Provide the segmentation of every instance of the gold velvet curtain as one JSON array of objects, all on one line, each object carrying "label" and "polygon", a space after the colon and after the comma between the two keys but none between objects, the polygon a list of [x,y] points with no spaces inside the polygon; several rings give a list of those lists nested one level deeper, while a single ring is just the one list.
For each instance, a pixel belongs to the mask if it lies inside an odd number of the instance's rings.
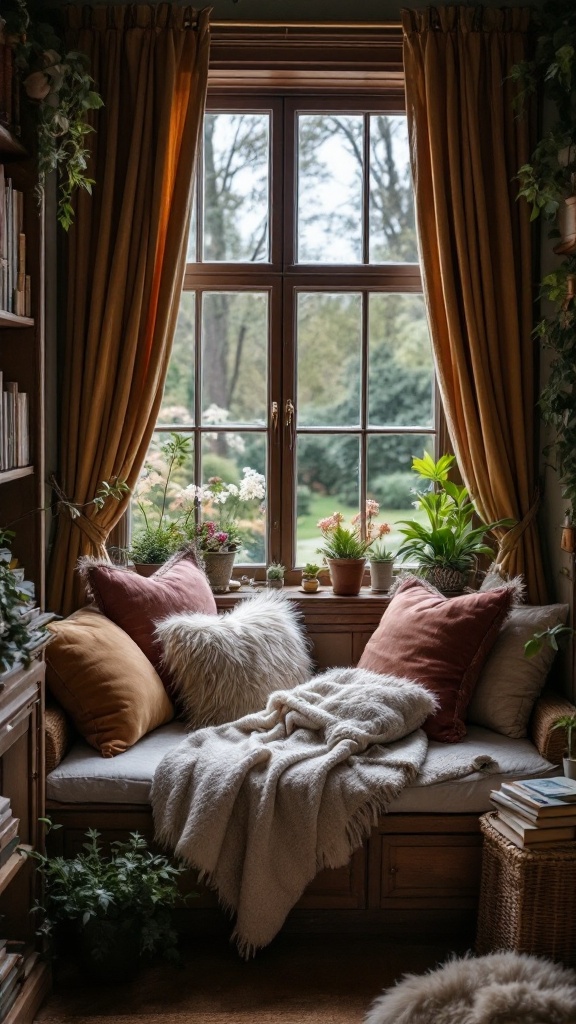
[{"label": "gold velvet curtain", "polygon": [[536,518],[535,375],[535,346],[531,336],[533,317],[531,231],[527,204],[516,200],[517,186],[513,176],[530,155],[530,118],[517,118],[512,102],[514,87],[507,77],[512,66],[529,56],[529,9],[487,9],[480,7],[441,7],[402,11],[407,108],[424,290],[439,382],[450,437],[465,482],[485,521],[512,516],[519,524],[503,541],[499,559],[508,572],[525,574],[529,600],[537,604],[546,599]]},{"label": "gold velvet curtain", "polygon": [[[88,55],[93,76],[106,104],[95,115],[95,132],[87,136],[92,153],[90,172],[96,182],[92,196],[78,196],[76,218],[68,241],[67,324],[63,358],[60,482],[63,493],[78,503],[90,502],[102,481],[124,478],[131,487],[135,484],[157,419],[174,331],[185,264],[195,160],[205,103],[209,49],[209,12],[164,3],[121,6],[66,7],[69,43]],[[109,500],[100,511],[89,505],[86,514],[72,522],[65,514],[59,515],[49,577],[48,607],[65,615],[84,602],[82,588],[74,570],[79,555],[91,554],[106,557],[105,539],[128,505],[128,498],[119,503]]]}]

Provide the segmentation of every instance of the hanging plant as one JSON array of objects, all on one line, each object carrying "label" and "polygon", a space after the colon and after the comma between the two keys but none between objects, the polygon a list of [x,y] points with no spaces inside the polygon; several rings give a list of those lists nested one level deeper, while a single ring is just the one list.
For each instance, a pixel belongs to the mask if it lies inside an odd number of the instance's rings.
[{"label": "hanging plant", "polygon": [[520,86],[517,102],[521,108],[528,97],[539,93],[554,103],[556,122],[534,148],[530,162],[519,169],[517,177],[520,183],[519,194],[532,205],[531,220],[541,216],[550,223],[549,237],[557,241],[553,251],[566,258],[542,280],[540,297],[551,303],[552,312],[537,323],[534,335],[552,354],[548,379],[539,400],[542,417],[551,431],[551,439],[542,453],[551,459],[559,475],[563,495],[572,503],[567,522],[573,523],[576,518],[576,168],[576,5],[573,0],[548,0],[536,14],[538,31],[534,60],[516,65],[510,75]]},{"label": "hanging plant", "polygon": [[[85,54],[66,49],[63,40],[52,25],[37,19],[25,0],[7,0],[3,17],[7,40],[13,51],[16,72],[34,118],[37,131],[38,189],[42,196],[47,175],[54,170],[58,176],[57,218],[66,231],[73,221],[72,196],[79,187],[91,193],[94,182],[88,175],[88,150],[86,146],[86,135],[93,130],[88,121],[89,112],[102,106],[103,102],[88,71],[88,59]],[[44,11],[44,17],[57,13]]]}]

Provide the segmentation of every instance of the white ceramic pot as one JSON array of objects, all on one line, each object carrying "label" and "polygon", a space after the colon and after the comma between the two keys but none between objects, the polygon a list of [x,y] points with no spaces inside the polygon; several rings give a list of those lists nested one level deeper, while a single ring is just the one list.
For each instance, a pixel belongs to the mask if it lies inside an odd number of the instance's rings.
[{"label": "white ceramic pot", "polygon": [[565,777],[576,781],[576,758],[568,758],[563,758],[564,774]]},{"label": "white ceramic pot", "polygon": [[370,561],[370,576],[371,590],[374,592],[387,592],[391,587],[393,580],[393,561]]}]

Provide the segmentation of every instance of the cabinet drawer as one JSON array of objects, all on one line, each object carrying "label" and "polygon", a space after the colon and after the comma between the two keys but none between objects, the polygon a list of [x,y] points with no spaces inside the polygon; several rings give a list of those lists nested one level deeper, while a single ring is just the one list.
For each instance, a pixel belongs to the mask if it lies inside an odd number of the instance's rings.
[{"label": "cabinet drawer", "polygon": [[379,837],[372,840],[380,845],[372,862],[376,870],[376,861],[380,860],[379,891],[372,893],[378,907],[420,906],[425,907],[443,906],[471,906],[475,904],[479,890],[481,869],[481,841],[479,836],[392,835]]},{"label": "cabinet drawer", "polygon": [[321,871],[309,885],[297,905],[300,909],[363,909],[366,904],[366,887],[365,883],[366,865],[365,849],[359,849],[353,855],[350,861],[346,866],[335,869],[328,869]]}]

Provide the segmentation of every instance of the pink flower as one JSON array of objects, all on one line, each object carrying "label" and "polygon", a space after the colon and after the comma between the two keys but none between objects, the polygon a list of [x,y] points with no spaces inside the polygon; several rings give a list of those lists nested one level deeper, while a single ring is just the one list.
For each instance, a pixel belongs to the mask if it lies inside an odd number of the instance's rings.
[{"label": "pink flower", "polygon": [[383,523],[378,526],[378,537],[380,538],[391,532],[391,526],[387,523]]},{"label": "pink flower", "polygon": [[228,539],[228,533],[222,531],[218,531],[220,532],[215,533],[214,538],[219,544],[224,544]]},{"label": "pink flower", "polygon": [[317,522],[317,527],[323,532],[329,532],[334,529],[337,524],[333,515],[322,519]]},{"label": "pink flower", "polygon": [[378,502],[372,499],[367,499],[366,504],[366,517],[373,517],[378,515],[380,510],[380,506]]}]

